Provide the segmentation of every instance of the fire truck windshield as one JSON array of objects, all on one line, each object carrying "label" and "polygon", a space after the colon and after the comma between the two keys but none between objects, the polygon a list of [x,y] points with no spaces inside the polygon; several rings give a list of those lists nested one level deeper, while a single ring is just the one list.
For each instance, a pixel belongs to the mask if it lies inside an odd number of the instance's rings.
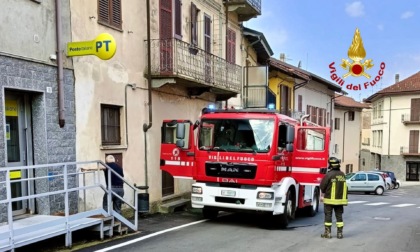
[{"label": "fire truck windshield", "polygon": [[274,120],[270,119],[203,119],[200,125],[199,136],[199,141],[198,145],[201,150],[239,152],[268,152],[273,144]]}]

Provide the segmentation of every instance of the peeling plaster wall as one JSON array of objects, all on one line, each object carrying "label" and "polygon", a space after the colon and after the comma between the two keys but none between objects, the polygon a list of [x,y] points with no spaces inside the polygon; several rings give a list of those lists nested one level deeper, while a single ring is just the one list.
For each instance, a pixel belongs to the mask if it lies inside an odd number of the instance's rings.
[{"label": "peeling plaster wall", "polygon": [[[146,1],[122,1],[122,32],[97,23],[97,1],[71,0],[72,14],[72,35],[73,41],[93,40],[98,34],[106,32],[111,34],[116,40],[117,48],[115,56],[106,62],[94,56],[74,57],[76,105],[77,149],[77,161],[104,160],[106,153],[122,153],[125,179],[132,184],[145,185],[145,140],[147,141],[148,179],[150,203],[162,201],[162,173],[160,169],[160,162],[161,124],[164,119],[188,119],[194,122],[200,116],[202,108],[215,100],[214,96],[205,93],[196,99],[188,98],[186,90],[180,88],[176,85],[166,85],[152,92],[152,127],[144,134],[143,129],[143,124],[149,124],[149,112],[147,82],[145,77],[147,56],[146,43],[147,36],[146,23]],[[122,143],[118,146],[101,146],[101,104],[121,106],[121,135]],[[151,39],[159,39],[159,20],[158,1],[151,0]],[[87,193],[86,205],[87,209],[102,206],[103,190],[98,190]],[[191,181],[175,179],[175,194],[182,194],[191,191]],[[189,4],[183,3],[183,25],[187,22]],[[130,194],[130,190],[125,190],[125,199],[132,200],[134,195]],[[99,172],[100,181],[104,184],[103,173]],[[86,178],[87,182],[93,182],[93,175]],[[135,84],[136,88],[126,87],[127,84]],[[184,39],[189,42],[189,37],[185,33]],[[190,31],[184,27],[183,32],[186,33]],[[128,94],[125,102],[125,90]],[[127,119],[124,115],[127,108]],[[128,134],[128,144],[125,138]]]}]

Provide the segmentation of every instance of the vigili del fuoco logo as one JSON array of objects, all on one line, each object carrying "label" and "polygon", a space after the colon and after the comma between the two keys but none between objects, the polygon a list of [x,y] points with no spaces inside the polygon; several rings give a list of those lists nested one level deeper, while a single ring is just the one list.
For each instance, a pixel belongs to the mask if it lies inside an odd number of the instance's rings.
[{"label": "vigili del fuoco logo", "polygon": [[[331,80],[335,82],[341,86],[349,90],[358,91],[362,90],[374,85],[379,82],[384,73],[385,68],[385,64],[383,61],[380,65],[376,75],[373,79],[368,72],[374,67],[373,59],[365,59],[366,53],[360,33],[359,29],[357,27],[354,36],[352,42],[348,51],[348,59],[342,59],[341,67],[346,71],[341,77],[338,75],[337,70],[335,66],[335,62],[332,62],[329,66],[330,72],[330,76]],[[354,84],[352,83],[346,84],[345,79],[350,76],[357,77],[364,77],[367,79],[371,79],[361,84]]]}]

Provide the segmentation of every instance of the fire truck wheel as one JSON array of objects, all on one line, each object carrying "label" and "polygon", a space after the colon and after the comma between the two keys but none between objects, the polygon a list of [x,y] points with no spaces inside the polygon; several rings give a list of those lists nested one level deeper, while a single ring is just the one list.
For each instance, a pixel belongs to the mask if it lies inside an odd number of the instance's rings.
[{"label": "fire truck wheel", "polygon": [[294,207],[293,197],[290,195],[292,194],[290,188],[286,195],[285,208],[285,212],[282,214],[278,216],[278,221],[280,229],[281,228],[286,228],[288,225],[290,220],[294,218],[295,210],[294,212],[295,206]]},{"label": "fire truck wheel", "polygon": [[210,219],[212,220],[217,218],[218,214],[219,211],[215,209],[204,207],[202,211],[203,217],[206,219]]},{"label": "fire truck wheel", "polygon": [[315,189],[312,201],[313,202],[312,206],[310,206],[306,207],[307,214],[309,217],[313,217],[317,214],[319,206],[319,189]]}]

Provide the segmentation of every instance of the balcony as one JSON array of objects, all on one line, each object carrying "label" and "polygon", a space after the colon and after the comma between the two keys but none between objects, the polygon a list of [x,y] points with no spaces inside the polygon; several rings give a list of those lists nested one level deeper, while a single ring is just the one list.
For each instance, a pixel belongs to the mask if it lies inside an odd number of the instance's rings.
[{"label": "balcony", "polygon": [[420,124],[420,114],[416,116],[417,115],[403,114],[401,116],[401,120],[404,125],[407,125]]},{"label": "balcony", "polygon": [[420,156],[419,150],[417,145],[417,149],[416,146],[410,147],[401,146],[400,149],[400,154],[404,156]]},{"label": "balcony", "polygon": [[224,4],[228,7],[228,11],[231,12],[236,12],[238,15],[238,21],[240,22],[247,21],[259,15],[261,15],[261,0],[223,0]]},{"label": "balcony", "polygon": [[232,64],[223,59],[198,48],[192,47],[189,43],[173,38],[168,39],[161,39],[151,40],[151,68],[152,88],[158,88],[169,83],[180,85],[184,87],[188,90],[190,96],[198,96],[205,92],[209,92],[215,94],[218,101],[228,99],[235,96],[241,92],[242,71],[242,67],[238,65]]}]

